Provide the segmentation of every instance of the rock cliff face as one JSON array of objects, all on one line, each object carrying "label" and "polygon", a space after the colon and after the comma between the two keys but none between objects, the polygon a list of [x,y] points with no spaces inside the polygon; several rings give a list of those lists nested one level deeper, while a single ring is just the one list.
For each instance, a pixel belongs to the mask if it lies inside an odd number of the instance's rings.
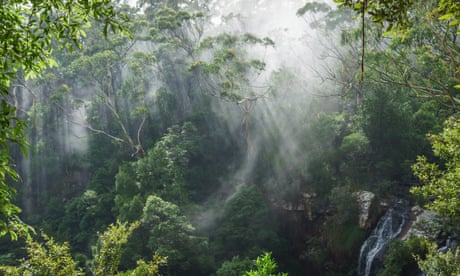
[{"label": "rock cliff face", "polygon": [[314,201],[318,194],[314,193],[307,193],[305,192],[297,202],[284,201],[284,199],[280,204],[276,204],[278,205],[283,209],[287,211],[297,211],[304,212],[306,217],[309,221],[313,221],[315,215],[313,211],[314,205]]},{"label": "rock cliff face", "polygon": [[353,195],[358,203],[359,209],[359,227],[363,229],[369,229],[372,225],[372,213],[371,215],[372,208],[375,203],[375,194],[371,192],[367,191],[360,191],[353,193]]},{"label": "rock cliff face", "polygon": [[[279,214],[281,230],[288,239],[289,245],[289,258],[299,260],[298,264],[303,273],[298,275],[327,275],[340,272],[346,272],[352,274],[359,270],[362,275],[372,275],[381,268],[388,244],[395,239],[407,239],[412,235],[426,237],[434,241],[440,234],[440,226],[435,213],[417,206],[411,207],[406,200],[396,197],[380,198],[370,191],[360,190],[348,195],[347,204],[357,204],[345,210],[336,207],[326,198],[310,191],[297,194],[294,198],[279,200],[272,200],[272,204]],[[345,220],[339,220],[344,216],[342,212],[350,210],[354,213]],[[439,244],[444,246],[444,240]],[[452,243],[450,240],[446,247]],[[359,264],[360,255],[362,260]]]},{"label": "rock cliff face", "polygon": [[379,220],[377,224],[361,247],[357,272],[361,276],[377,275],[379,270],[383,264],[383,258],[389,244],[401,234],[405,228],[409,219],[409,209],[407,205],[404,201],[398,201],[397,203],[392,205]]},{"label": "rock cliff face", "polygon": [[289,253],[292,259],[298,259],[305,275],[326,275],[341,272],[348,272],[353,273],[357,265],[360,246],[376,223],[382,213],[382,208],[374,193],[367,191],[358,191],[352,194],[351,203],[357,202],[356,207],[350,206],[354,213],[345,220],[336,219],[345,216],[342,212],[347,211],[334,206],[326,199],[310,191],[297,194],[295,198],[271,200],[272,206],[277,210],[281,223],[281,230],[288,239],[289,245]]}]

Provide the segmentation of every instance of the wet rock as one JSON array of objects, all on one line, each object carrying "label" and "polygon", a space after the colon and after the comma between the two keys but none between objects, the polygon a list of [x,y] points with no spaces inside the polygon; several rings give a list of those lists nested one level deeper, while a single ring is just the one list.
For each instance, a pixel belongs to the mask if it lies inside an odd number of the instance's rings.
[{"label": "wet rock", "polygon": [[383,266],[383,258],[384,254],[387,249],[390,242],[400,235],[404,228],[408,219],[408,209],[403,205],[396,205],[388,209],[385,214],[381,217],[376,226],[361,247],[358,265],[358,275],[362,276],[377,275],[377,271]]}]

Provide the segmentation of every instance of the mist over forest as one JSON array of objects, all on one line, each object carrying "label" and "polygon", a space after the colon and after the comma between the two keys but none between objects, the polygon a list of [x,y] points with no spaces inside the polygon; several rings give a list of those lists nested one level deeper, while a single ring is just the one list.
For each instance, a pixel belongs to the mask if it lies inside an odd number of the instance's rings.
[{"label": "mist over forest", "polygon": [[[227,0],[187,0],[73,1],[52,1],[46,4],[19,1],[0,8],[0,16],[5,18],[0,54],[4,75],[0,80],[2,103],[0,147],[0,230],[0,273],[7,275],[323,275],[459,275],[460,263],[457,242],[460,225],[460,129],[459,112],[460,55],[458,2],[446,0],[397,3],[393,1]],[[24,31],[24,46],[9,37]],[[42,49],[42,56],[26,49]]]}]

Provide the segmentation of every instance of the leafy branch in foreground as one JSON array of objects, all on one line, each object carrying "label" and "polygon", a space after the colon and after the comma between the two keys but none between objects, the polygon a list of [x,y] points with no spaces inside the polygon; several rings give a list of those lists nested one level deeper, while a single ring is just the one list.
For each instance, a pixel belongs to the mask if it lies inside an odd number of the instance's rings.
[{"label": "leafy branch in foreground", "polygon": [[71,257],[69,245],[66,243],[60,244],[55,242],[53,238],[48,237],[45,233],[41,233],[46,243],[42,244],[29,238],[26,242],[27,259],[22,259],[18,266],[0,266],[0,271],[8,275],[70,275],[74,276],[79,275],[84,275],[83,271],[76,268],[76,263]]},{"label": "leafy branch in foreground", "polygon": [[428,201],[426,207],[437,212],[441,215],[445,216],[454,220],[460,219],[460,119],[449,118],[445,123],[443,132],[439,134],[429,136],[431,141],[434,154],[444,162],[442,168],[437,164],[428,162],[427,158],[423,156],[419,156],[416,163],[413,166],[414,173],[425,186],[414,187],[410,190],[413,194],[421,196]]},{"label": "leafy branch in foreground", "polygon": [[127,242],[129,237],[135,229],[139,227],[139,222],[134,222],[128,226],[124,223],[117,222],[117,225],[111,224],[106,231],[99,236],[97,250],[96,248],[95,263],[96,263],[95,272],[96,275],[114,275],[118,272],[118,268],[121,258],[121,249],[123,245]]},{"label": "leafy branch in foreground", "polygon": [[17,109],[11,101],[10,87],[12,82],[16,77],[28,79],[38,76],[45,68],[57,66],[56,61],[50,57],[53,49],[56,45],[66,49],[73,50],[82,46],[81,40],[85,35],[85,27],[89,26],[91,20],[97,20],[103,22],[103,35],[117,31],[126,33],[125,25],[126,17],[118,13],[112,2],[108,0],[97,0],[93,1],[77,0],[64,1],[60,0],[42,1],[20,0],[16,1],[2,1],[0,8],[0,18],[2,18],[2,25],[0,32],[0,148],[0,236],[10,233],[12,239],[16,239],[19,233],[28,233],[29,228],[20,221],[18,214],[22,211],[12,201],[17,191],[9,182],[20,180],[11,159],[10,148],[11,144],[17,144],[25,154],[27,143],[23,134],[24,124],[17,116]]},{"label": "leafy branch in foreground", "polygon": [[[453,232],[457,232],[460,219],[460,119],[454,118],[450,118],[445,122],[443,131],[439,134],[429,136],[432,144],[434,155],[439,158],[442,164],[429,163],[426,157],[422,156],[418,157],[417,161],[413,166],[414,173],[425,186],[413,187],[411,193],[422,197],[429,202],[425,206],[429,209],[437,212],[448,220],[454,228]],[[416,257],[420,269],[428,275],[459,275],[460,271],[460,251],[457,247],[453,252],[449,247],[446,252],[441,252],[434,243],[433,245],[428,248],[428,252],[425,258]]]},{"label": "leafy branch in foreground", "polygon": [[275,274],[276,268],[277,270],[277,265],[271,255],[271,252],[267,253],[266,251],[266,253],[258,257],[255,262],[256,266],[256,270],[251,269],[245,273],[245,276],[277,276],[288,276],[288,274],[286,273],[279,273]]},{"label": "leafy branch in foreground", "polygon": [[[77,263],[72,257],[68,242],[58,243],[52,238],[43,233],[41,235],[44,240],[44,243],[28,238],[26,244],[27,258],[20,260],[18,266],[12,266],[0,265],[0,273],[7,275],[17,276],[22,275],[67,275],[76,276],[85,274],[81,268],[77,268]],[[105,232],[100,235],[94,260],[95,266],[92,275],[159,275],[159,267],[166,265],[166,258],[155,254],[150,261],[146,262],[142,259],[137,261],[137,265],[133,270],[119,273],[118,268],[122,253],[122,248],[132,233],[140,225],[138,221],[129,224],[117,222],[117,224],[113,224],[108,227]]]},{"label": "leafy branch in foreground", "polygon": [[441,253],[435,244],[433,244],[428,248],[428,252],[425,259],[421,259],[420,257],[416,256],[420,269],[428,276],[437,276],[460,275],[460,249],[456,248],[453,252],[450,248],[446,253]]}]

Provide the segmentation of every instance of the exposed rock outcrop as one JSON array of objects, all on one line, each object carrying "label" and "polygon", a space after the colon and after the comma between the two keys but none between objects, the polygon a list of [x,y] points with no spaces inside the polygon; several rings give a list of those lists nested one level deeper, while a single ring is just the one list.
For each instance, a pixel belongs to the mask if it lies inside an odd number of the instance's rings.
[{"label": "exposed rock outcrop", "polygon": [[434,211],[427,210],[419,206],[415,206],[411,208],[411,221],[409,222],[405,232],[399,239],[406,240],[412,236],[423,237],[434,240],[439,234],[441,227],[440,223],[436,219],[437,215]]},{"label": "exposed rock outcrop", "polygon": [[375,195],[374,193],[367,191],[359,191],[354,193],[353,194],[353,195],[356,199],[358,203],[359,209],[359,227],[363,229],[367,229],[371,227],[371,208],[374,203]]},{"label": "exposed rock outcrop", "polygon": [[281,205],[282,209],[289,211],[301,211],[305,212],[305,214],[309,221],[311,221],[314,219],[313,210],[313,200],[317,197],[316,193],[306,193],[305,191],[299,201],[294,202],[286,201],[282,200]]}]

